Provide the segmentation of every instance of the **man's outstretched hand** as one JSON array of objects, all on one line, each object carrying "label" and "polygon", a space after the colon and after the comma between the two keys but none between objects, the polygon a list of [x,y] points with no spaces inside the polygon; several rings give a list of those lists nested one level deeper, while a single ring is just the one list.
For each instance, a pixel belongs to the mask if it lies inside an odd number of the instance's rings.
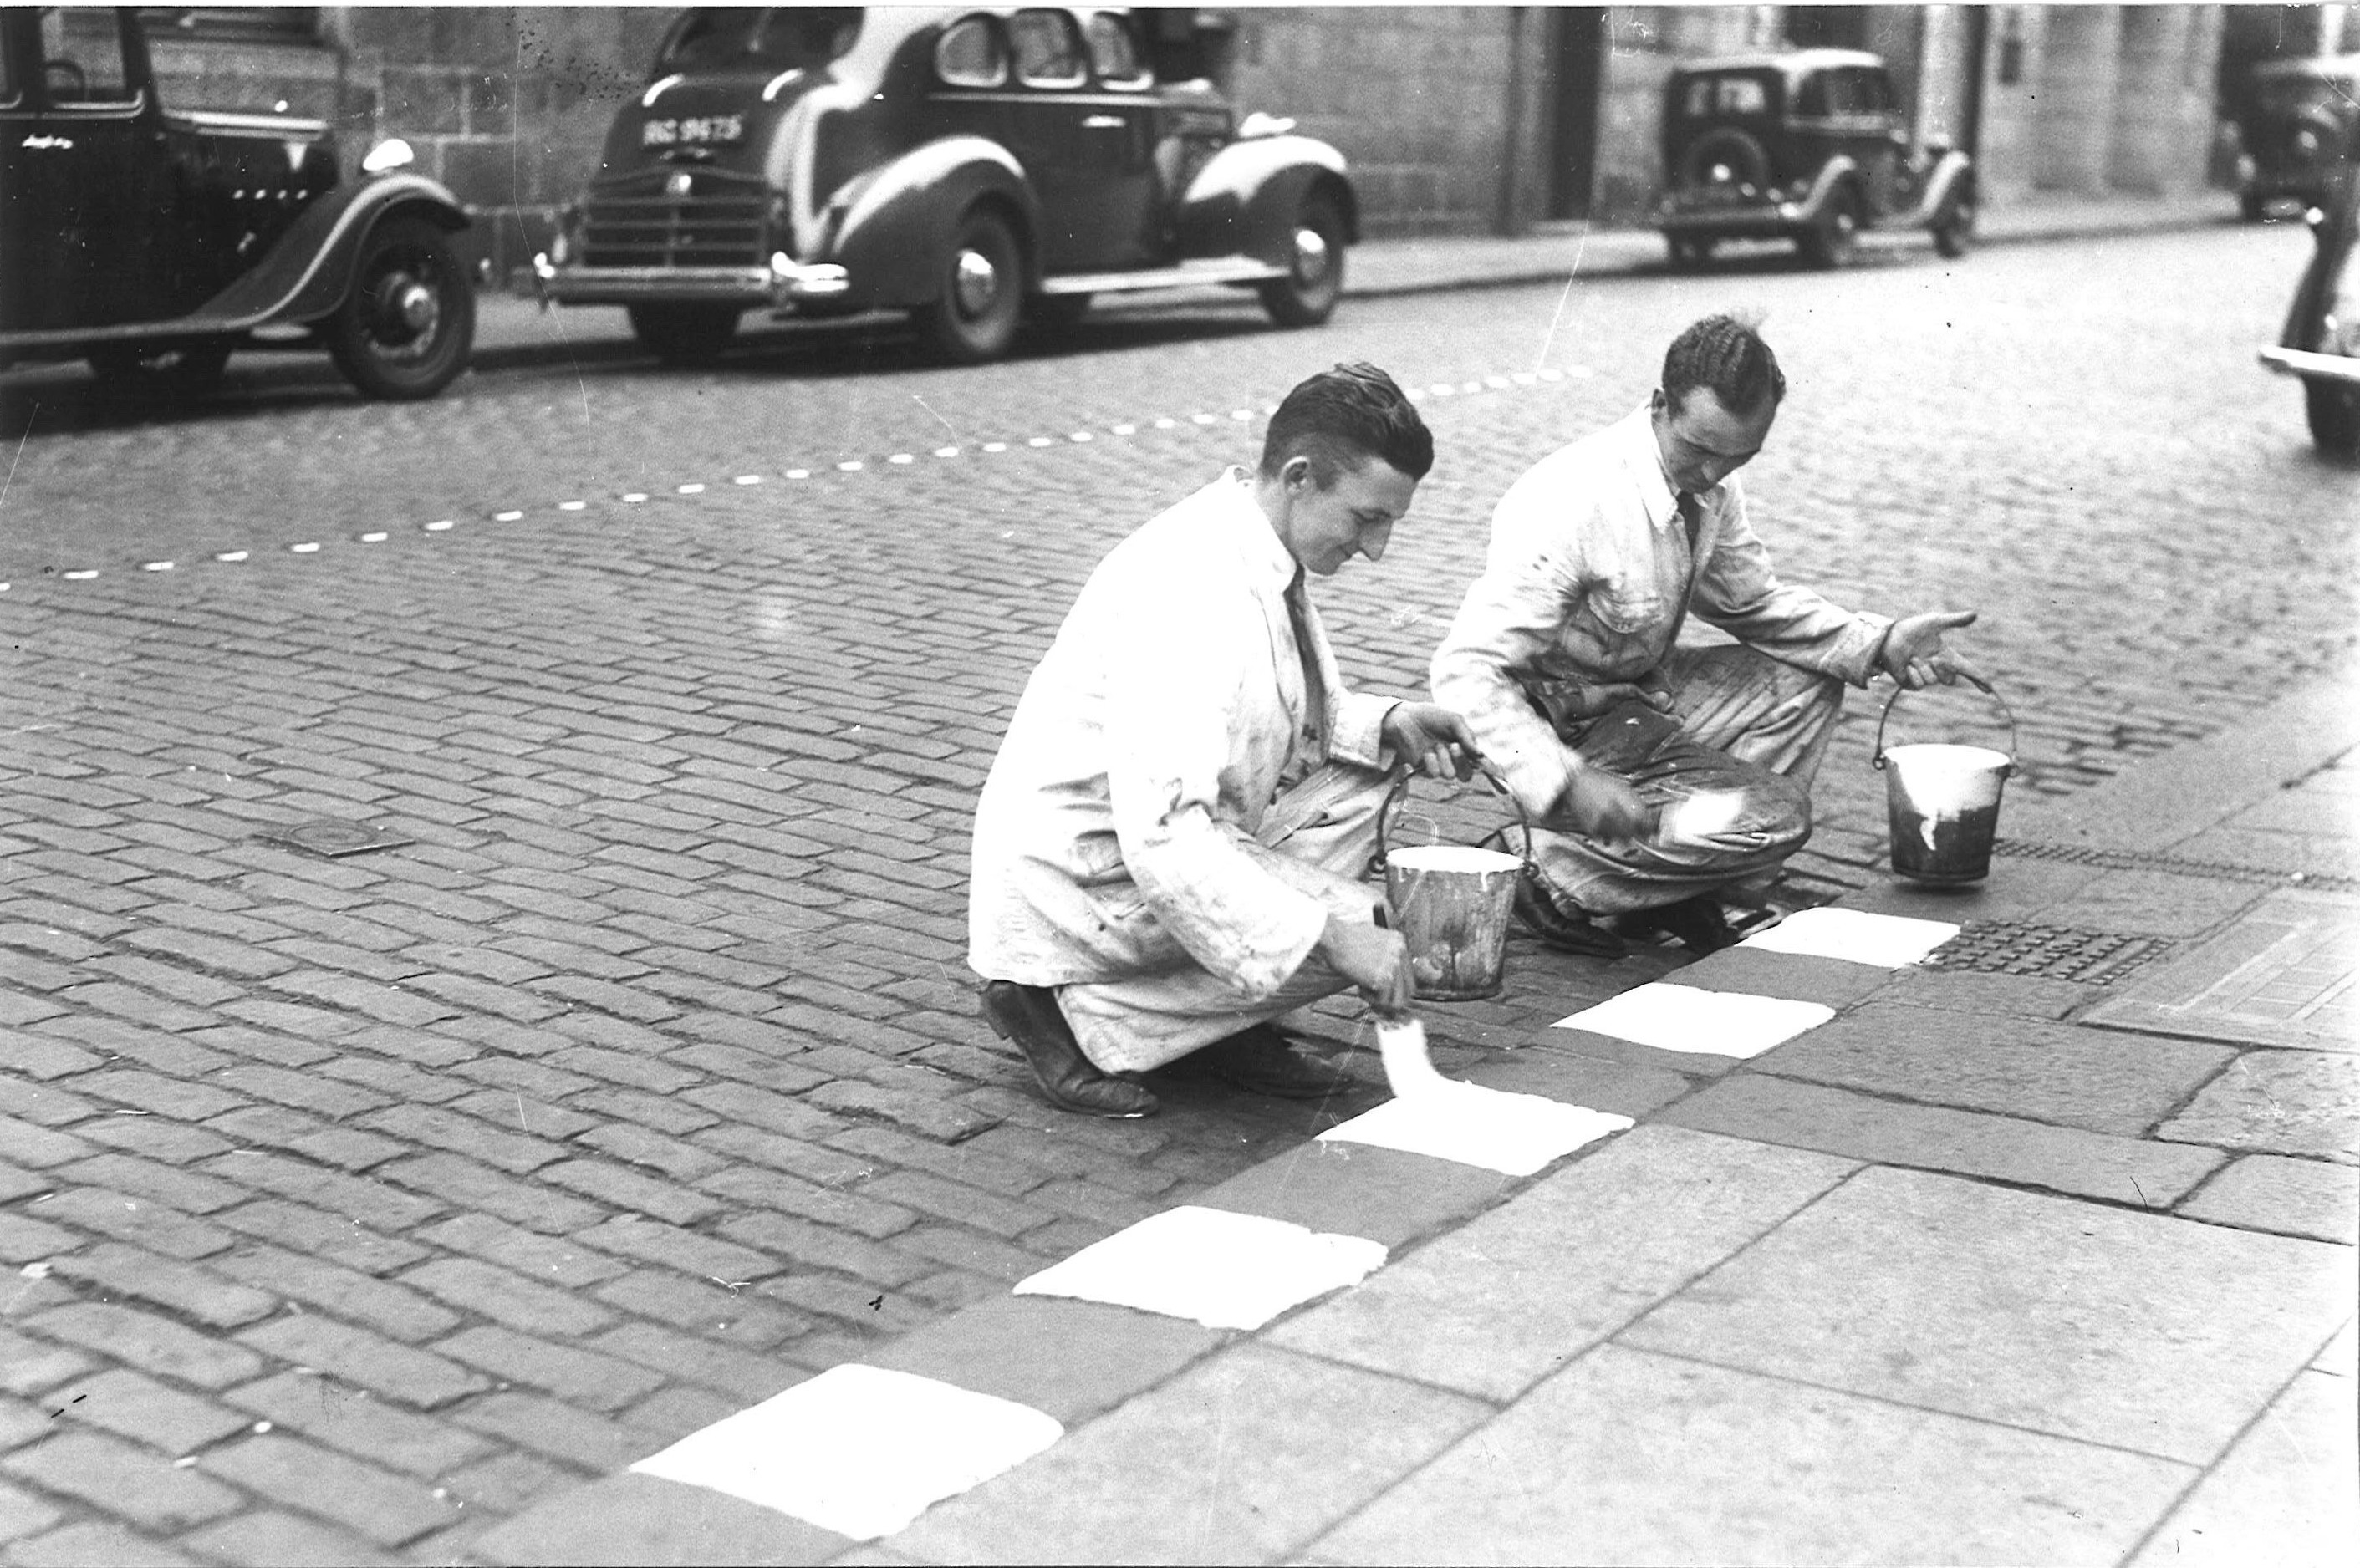
[{"label": "man's outstretched hand", "polygon": [[1480,757],[1475,737],[1459,713],[1436,703],[1404,702],[1394,704],[1380,725],[1382,741],[1394,756],[1430,777],[1452,776],[1462,781],[1471,777]]},{"label": "man's outstretched hand", "polygon": [[1331,967],[1352,982],[1376,1012],[1388,1018],[1406,1012],[1414,996],[1413,977],[1404,938],[1397,932],[1372,923],[1344,920],[1330,913],[1318,949]]},{"label": "man's outstretched hand", "polygon": [[1972,625],[1978,617],[1974,611],[1921,613],[1896,620],[1890,627],[1878,658],[1879,667],[1905,689],[1915,690],[1934,682],[1950,684],[1962,676],[1978,684],[1985,684],[1980,671],[1968,660],[1943,646],[1943,633]]},{"label": "man's outstretched hand", "polygon": [[1620,777],[1595,766],[1573,773],[1554,815],[1584,835],[1608,842],[1629,842],[1653,830],[1655,813],[1633,786]]}]

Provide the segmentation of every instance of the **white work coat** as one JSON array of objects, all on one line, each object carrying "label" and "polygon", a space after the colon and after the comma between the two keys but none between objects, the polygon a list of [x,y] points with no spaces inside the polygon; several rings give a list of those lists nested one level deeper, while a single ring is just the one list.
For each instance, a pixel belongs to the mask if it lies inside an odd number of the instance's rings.
[{"label": "white work coat", "polygon": [[1122,540],[1093,572],[1024,691],[978,804],[972,851],[969,963],[984,977],[1043,985],[1109,981],[1200,965],[1253,1001],[1267,996],[1297,969],[1324,934],[1326,906],[1266,871],[1247,851],[1280,789],[1329,758],[1382,768],[1381,724],[1393,701],[1345,693],[1317,613],[1302,602],[1317,690],[1310,690],[1285,598],[1300,570],[1254,499],[1250,474],[1234,468]]}]

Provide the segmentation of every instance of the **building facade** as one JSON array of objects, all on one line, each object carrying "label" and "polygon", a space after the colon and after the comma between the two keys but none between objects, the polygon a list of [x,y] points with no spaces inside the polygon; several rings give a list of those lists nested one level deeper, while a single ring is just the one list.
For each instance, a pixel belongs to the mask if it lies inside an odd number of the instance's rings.
[{"label": "building facade", "polygon": [[[1206,57],[1240,106],[1290,115],[1352,158],[1371,233],[1517,232],[1553,222],[1642,223],[1660,193],[1659,91],[1680,60],[1729,50],[1828,44],[1876,49],[1892,66],[1922,141],[1947,140],[1977,152],[1986,205],[2029,201],[2047,191],[2137,198],[2185,193],[2223,178],[2219,120],[2230,71],[2223,51],[2223,9],[2241,12],[2232,42],[2245,55],[2306,51],[2331,11],[2339,35],[2345,8],[2070,5],[1967,5],[1270,6],[1196,13],[1215,39]],[[639,88],[672,12],[636,6],[146,8],[172,102],[319,114],[338,123],[349,158],[396,135],[477,214],[486,260],[504,271],[545,242],[552,213],[589,179],[613,110]],[[2275,44],[2253,24],[2260,12],[2284,13]]]}]

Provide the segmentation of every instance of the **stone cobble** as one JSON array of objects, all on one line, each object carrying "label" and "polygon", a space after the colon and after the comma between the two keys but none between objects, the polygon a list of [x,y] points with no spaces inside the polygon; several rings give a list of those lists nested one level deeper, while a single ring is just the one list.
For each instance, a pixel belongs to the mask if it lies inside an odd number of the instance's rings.
[{"label": "stone cobble", "polygon": [[[1365,354],[1421,389],[1444,459],[1387,558],[1319,588],[1352,680],[1409,694],[1477,563],[1491,499],[1542,451],[1634,405],[1669,332],[1706,307],[1765,302],[1796,390],[1750,485],[1785,574],[1873,606],[1981,605],[1971,646],[2016,712],[2028,789],[2066,791],[2221,722],[2350,641],[2354,579],[2330,517],[2349,480],[2301,459],[2298,411],[2248,364],[2281,301],[2243,277],[2267,238],[2238,231],[2129,248],[2210,303],[2137,321],[2105,267],[2060,268],[2060,253],[1864,267],[1841,283],[1780,272],[1602,285],[1562,323],[1557,289],[1359,303],[1319,336],[1228,332],[1218,311],[1112,323],[1056,356],[951,373],[832,347],[762,347],[709,372],[624,376],[613,387],[519,373],[384,421],[265,400],[167,425],[34,439],[9,502],[63,526],[93,506],[184,509],[167,572],[117,551],[84,582],[9,565],[0,863],[0,1367],[35,1419],[0,1422],[1,1515],[28,1521],[11,1553],[451,1559],[483,1525],[1009,1283],[1374,1101],[1375,1075],[1327,1108],[1254,1100],[1175,1078],[1154,1122],[1086,1124],[1051,1111],[973,1015],[962,902],[970,802],[1018,691],[1089,566],[1144,516],[1251,452],[1258,409],[1317,364]],[[1447,1067],[1677,964],[1652,951],[1609,970],[1516,942],[1512,991],[1437,1020]],[[1856,883],[1884,850],[1872,703],[1853,702],[1830,755],[1804,890]],[[254,836],[315,815],[366,822],[412,843],[332,861]],[[2200,1099],[2152,1159],[2176,1192],[2217,1165]],[[1896,724],[1985,725],[1978,706],[1945,694],[1900,709]],[[1896,1141],[1984,1136],[1964,1123],[1886,1109]],[[1497,805],[1433,791],[1445,831],[1480,832]],[[1844,1090],[1758,1079],[1743,1093],[1812,1106]],[[1338,1001],[1307,1016],[1314,1034],[1353,1042],[1357,1008]]]}]

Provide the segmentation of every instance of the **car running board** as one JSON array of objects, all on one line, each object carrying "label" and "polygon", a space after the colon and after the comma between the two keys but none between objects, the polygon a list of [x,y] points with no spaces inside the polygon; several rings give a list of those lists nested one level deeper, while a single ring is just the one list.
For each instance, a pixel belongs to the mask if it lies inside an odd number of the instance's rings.
[{"label": "car running board", "polygon": [[1092,274],[1071,274],[1044,278],[1038,292],[1045,296],[1107,293],[1202,285],[1230,286],[1277,279],[1289,276],[1286,269],[1245,256],[1185,263],[1170,267]]}]

